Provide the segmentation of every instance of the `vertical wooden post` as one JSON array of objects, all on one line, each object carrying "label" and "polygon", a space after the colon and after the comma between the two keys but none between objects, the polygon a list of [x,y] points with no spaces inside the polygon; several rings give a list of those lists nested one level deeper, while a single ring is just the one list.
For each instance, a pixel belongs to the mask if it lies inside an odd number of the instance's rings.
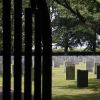
[{"label": "vertical wooden post", "polygon": [[42,14],[41,10],[36,10],[35,8],[35,72],[34,77],[35,75],[34,82],[34,100],[41,100],[41,40],[42,26],[42,16],[41,16]]},{"label": "vertical wooden post", "polygon": [[26,8],[25,11],[25,82],[24,87],[25,91],[24,94],[24,100],[31,100],[31,74],[32,60],[32,13],[30,8]]},{"label": "vertical wooden post", "polygon": [[52,83],[52,79],[51,81],[52,77],[52,41],[51,34],[52,36],[51,31],[50,18],[46,2],[46,0],[37,1],[39,0],[37,0],[36,4],[37,4],[38,9],[42,9],[42,23],[43,21],[42,26],[42,32],[43,46],[43,82],[42,86],[43,84],[42,89],[42,100],[51,100],[51,91],[52,85],[51,87]]},{"label": "vertical wooden post", "polygon": [[51,93],[52,85],[51,87],[52,81],[52,44],[51,33],[50,18],[46,2],[45,0],[42,0],[42,4],[43,16],[43,21],[42,19],[43,23],[43,26],[42,24],[43,28],[43,85],[42,96],[43,100],[51,100]]},{"label": "vertical wooden post", "polygon": [[21,58],[22,44],[22,0],[14,0],[14,100],[21,100],[21,71],[22,73],[21,69],[22,71],[21,66],[22,68],[21,63]]},{"label": "vertical wooden post", "polygon": [[11,0],[3,0],[3,99],[1,100],[10,100],[11,96],[10,95],[10,83],[11,85],[10,78],[10,73],[11,71],[10,72],[11,60],[10,62],[11,58],[10,56],[11,54],[11,19],[10,21],[11,17],[10,19],[11,4]]}]

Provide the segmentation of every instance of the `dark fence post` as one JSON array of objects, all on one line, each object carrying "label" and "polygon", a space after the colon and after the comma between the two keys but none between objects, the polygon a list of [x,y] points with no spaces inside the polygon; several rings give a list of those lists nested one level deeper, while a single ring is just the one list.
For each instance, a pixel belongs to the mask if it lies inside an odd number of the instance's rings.
[{"label": "dark fence post", "polygon": [[43,46],[43,76],[42,91],[42,100],[51,100],[51,95],[52,85],[51,87],[52,83],[52,39],[51,35],[52,35],[50,22],[50,18],[47,6],[46,0],[37,1],[39,0],[36,1],[37,7],[38,9],[42,9],[42,23],[43,21],[42,26],[42,32]]},{"label": "dark fence post", "polygon": [[42,96],[43,100],[51,100],[51,95],[52,85],[51,87],[52,83],[52,45],[51,32],[50,19],[48,10],[47,5],[45,0],[42,0],[42,4],[43,16],[42,15],[43,19],[43,25],[42,23],[43,29],[42,27],[43,31],[43,86],[42,90],[43,88],[42,92]]},{"label": "dark fence post", "polygon": [[21,68],[21,58],[22,44],[22,0],[14,0],[14,100],[21,100],[21,71],[22,73]]},{"label": "dark fence post", "polygon": [[32,60],[32,13],[30,8],[26,8],[25,11],[25,77],[24,92],[24,100],[31,100],[31,74]]},{"label": "dark fence post", "polygon": [[11,17],[10,19],[11,4],[11,0],[3,0],[3,100],[10,100],[11,96],[10,95],[10,82],[11,84],[10,79],[10,74],[11,70],[10,72],[11,60],[10,62],[11,58],[10,56],[11,54],[11,19],[10,21]]},{"label": "dark fence post", "polygon": [[34,80],[34,100],[41,100],[41,40],[42,26],[42,18],[41,14],[42,16],[42,11],[40,10],[36,10],[35,8],[35,67],[34,65],[35,69],[34,77],[35,75]]}]

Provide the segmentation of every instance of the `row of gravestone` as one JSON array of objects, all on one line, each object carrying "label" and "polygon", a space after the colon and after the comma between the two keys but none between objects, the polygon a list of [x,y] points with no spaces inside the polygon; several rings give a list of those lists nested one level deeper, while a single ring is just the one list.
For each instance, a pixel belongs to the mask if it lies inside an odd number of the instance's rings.
[{"label": "row of gravestone", "polygon": [[85,61],[90,59],[90,60],[94,59],[96,64],[97,63],[100,61],[100,56],[77,56],[79,57],[75,56],[52,56],[52,60],[55,61],[59,60],[64,61],[68,61],[75,60],[75,62],[82,62],[82,60],[85,64]]},{"label": "row of gravestone", "polygon": [[[77,87],[88,87],[88,70],[77,70]],[[66,69],[66,80],[75,80],[75,66],[67,66]],[[100,66],[97,66],[97,79],[100,79]]]},{"label": "row of gravestone", "polygon": [[[1,55],[0,57],[0,75],[2,75],[3,71],[2,73],[3,69],[3,60]],[[14,56],[11,56],[12,69],[12,77],[14,77]],[[25,69],[25,60],[23,55],[22,57],[22,75],[24,73]],[[41,73],[43,73],[43,56],[41,56]],[[32,68],[34,68],[34,56],[32,56]]]},{"label": "row of gravestone", "polygon": [[[99,67],[100,63],[95,63],[95,65],[92,64],[92,62],[86,62],[85,65],[85,70],[89,70],[87,71],[92,72],[94,71],[94,74],[97,74],[97,67],[98,65]],[[66,72],[66,66],[73,66],[74,65],[75,67],[75,64],[71,62],[64,62],[64,72]],[[94,69],[93,70],[93,68],[94,68]]]},{"label": "row of gravestone", "polygon": [[52,65],[55,67],[59,67],[59,66],[64,64],[64,73],[66,70],[66,65],[71,65],[76,64],[74,65],[80,64],[78,63],[83,61],[85,64],[85,70],[88,70],[89,72],[93,72],[93,66],[94,68],[94,74],[96,74],[97,73],[96,68],[97,70],[96,66],[99,65],[100,65],[99,61],[100,63],[100,56],[84,56],[86,57],[82,56],[77,57],[75,56],[53,56],[52,59]]},{"label": "row of gravestone", "polygon": [[76,65],[80,63],[78,62],[82,62],[83,59],[82,56],[76,57],[78,56],[52,56],[52,66],[56,67],[60,67],[59,66],[64,64],[64,60],[66,62],[71,62],[72,64],[76,64]]},{"label": "row of gravestone", "polygon": [[[98,73],[96,71],[96,67],[94,66],[99,65],[100,57],[100,56],[77,56],[79,57],[75,56],[52,56],[52,64],[54,67],[58,67],[60,65],[64,64],[66,67],[66,63],[76,64],[74,65],[78,64],[80,64],[78,63],[83,61],[84,62],[86,66],[86,70],[91,71],[93,70],[93,65],[94,67],[94,74]],[[12,69],[14,69],[14,56],[11,56],[12,65]],[[22,57],[22,74],[24,70],[24,57]],[[34,55],[32,58],[32,66],[34,66]],[[2,73],[2,67],[0,67],[0,73]],[[0,59],[2,62],[2,57],[0,57]],[[2,66],[2,65],[0,62],[0,66]],[[64,66],[64,70],[65,72],[65,68]],[[44,63],[40,64],[43,65],[43,64]],[[43,58],[42,61],[43,63]],[[42,70],[41,71],[42,73]]]}]

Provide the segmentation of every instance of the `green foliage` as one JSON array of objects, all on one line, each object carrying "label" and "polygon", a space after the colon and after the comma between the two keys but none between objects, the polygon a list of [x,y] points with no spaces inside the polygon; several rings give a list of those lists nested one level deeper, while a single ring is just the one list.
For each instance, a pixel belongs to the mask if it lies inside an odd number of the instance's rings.
[{"label": "green foliage", "polygon": [[[25,8],[30,8],[30,0],[22,0],[22,52],[26,51],[25,50]],[[11,0],[11,52],[14,52],[14,0]],[[2,0],[0,0],[0,51],[4,50],[3,49],[3,33],[1,28],[3,27],[2,24],[3,26],[3,22],[2,15],[3,15],[2,10],[3,10],[2,5]],[[33,38],[32,44],[33,46],[34,42],[34,35],[32,35],[32,40]],[[33,32],[34,30],[34,25],[33,26]],[[33,24],[34,24],[34,20],[33,19]]]},{"label": "green foliage", "polygon": [[82,4],[81,3],[85,5],[83,6],[86,6],[88,11],[92,13],[99,12],[100,12],[100,0],[75,0],[79,2],[78,3]]},{"label": "green foliage", "polygon": [[[55,18],[52,22],[53,31],[52,34],[52,40],[55,44],[56,42],[58,46],[66,47],[64,46],[68,45],[69,48],[72,49],[76,47],[80,44],[81,46],[83,45],[82,40],[82,36],[86,34],[83,34],[86,32],[81,32],[85,29],[83,25],[81,25],[80,21],[76,19],[76,17],[74,16],[67,10],[63,7],[59,5],[56,9],[57,9],[57,13],[59,13],[55,15]],[[79,23],[81,26],[78,26]]]},{"label": "green foliage", "polygon": [[[86,49],[89,49],[93,51],[94,43],[96,43],[96,46],[94,47],[100,47],[99,45],[100,43],[98,37],[98,36],[93,29],[89,26],[87,26],[87,24],[82,22],[82,21],[78,19],[76,15],[69,10],[68,9],[65,5],[66,5],[64,1],[60,0],[53,0],[56,2],[55,5],[57,2],[56,1],[60,2],[57,4],[60,4],[55,8],[57,9],[55,13],[58,13],[56,14],[55,15],[55,19],[51,22],[53,23],[52,27],[54,28],[53,35],[53,42],[56,43],[57,41],[57,44],[64,47],[65,45],[64,43],[65,41],[66,45],[68,43],[70,47],[68,48],[72,49],[76,46],[77,47],[78,45],[77,44],[81,45],[81,46],[85,43],[87,43],[87,45]],[[99,19],[100,21],[100,13],[97,13],[97,11],[93,12],[90,12],[88,9],[89,6],[91,6],[90,2],[91,1],[91,3],[94,3],[94,1],[96,5],[93,6],[98,7],[96,6],[99,2],[99,0],[98,1],[88,0],[66,0],[67,3],[72,10],[76,13],[77,11],[77,9],[84,19],[85,17],[87,21],[91,23],[96,27],[100,26]],[[69,35],[67,34],[73,34],[73,39],[68,37]],[[65,38],[64,42],[60,40],[60,39],[63,35],[64,38],[63,39]],[[70,41],[71,42],[70,45],[68,42]],[[66,34],[66,35],[63,34],[67,33]],[[96,36],[94,35],[95,33],[96,35]],[[96,37],[96,41],[95,39]],[[72,43],[72,47],[71,45]],[[73,14],[75,15],[72,15]]]}]

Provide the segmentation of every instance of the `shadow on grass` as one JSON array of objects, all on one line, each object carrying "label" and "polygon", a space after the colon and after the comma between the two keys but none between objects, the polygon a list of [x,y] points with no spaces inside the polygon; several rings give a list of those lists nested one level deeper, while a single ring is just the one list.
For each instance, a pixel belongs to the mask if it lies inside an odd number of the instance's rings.
[{"label": "shadow on grass", "polygon": [[56,100],[100,100],[100,93],[90,93],[92,94],[88,94],[74,95],[68,95],[66,94],[67,95],[62,95],[56,96],[51,99]]},{"label": "shadow on grass", "polygon": [[[77,87],[77,80],[73,81],[76,83],[72,85],[60,86],[54,86],[59,88],[62,89],[91,89],[93,91],[98,91],[99,90],[100,92],[100,79],[92,78],[94,79],[88,79],[88,87]],[[67,80],[66,79],[66,81],[67,81]]]}]

